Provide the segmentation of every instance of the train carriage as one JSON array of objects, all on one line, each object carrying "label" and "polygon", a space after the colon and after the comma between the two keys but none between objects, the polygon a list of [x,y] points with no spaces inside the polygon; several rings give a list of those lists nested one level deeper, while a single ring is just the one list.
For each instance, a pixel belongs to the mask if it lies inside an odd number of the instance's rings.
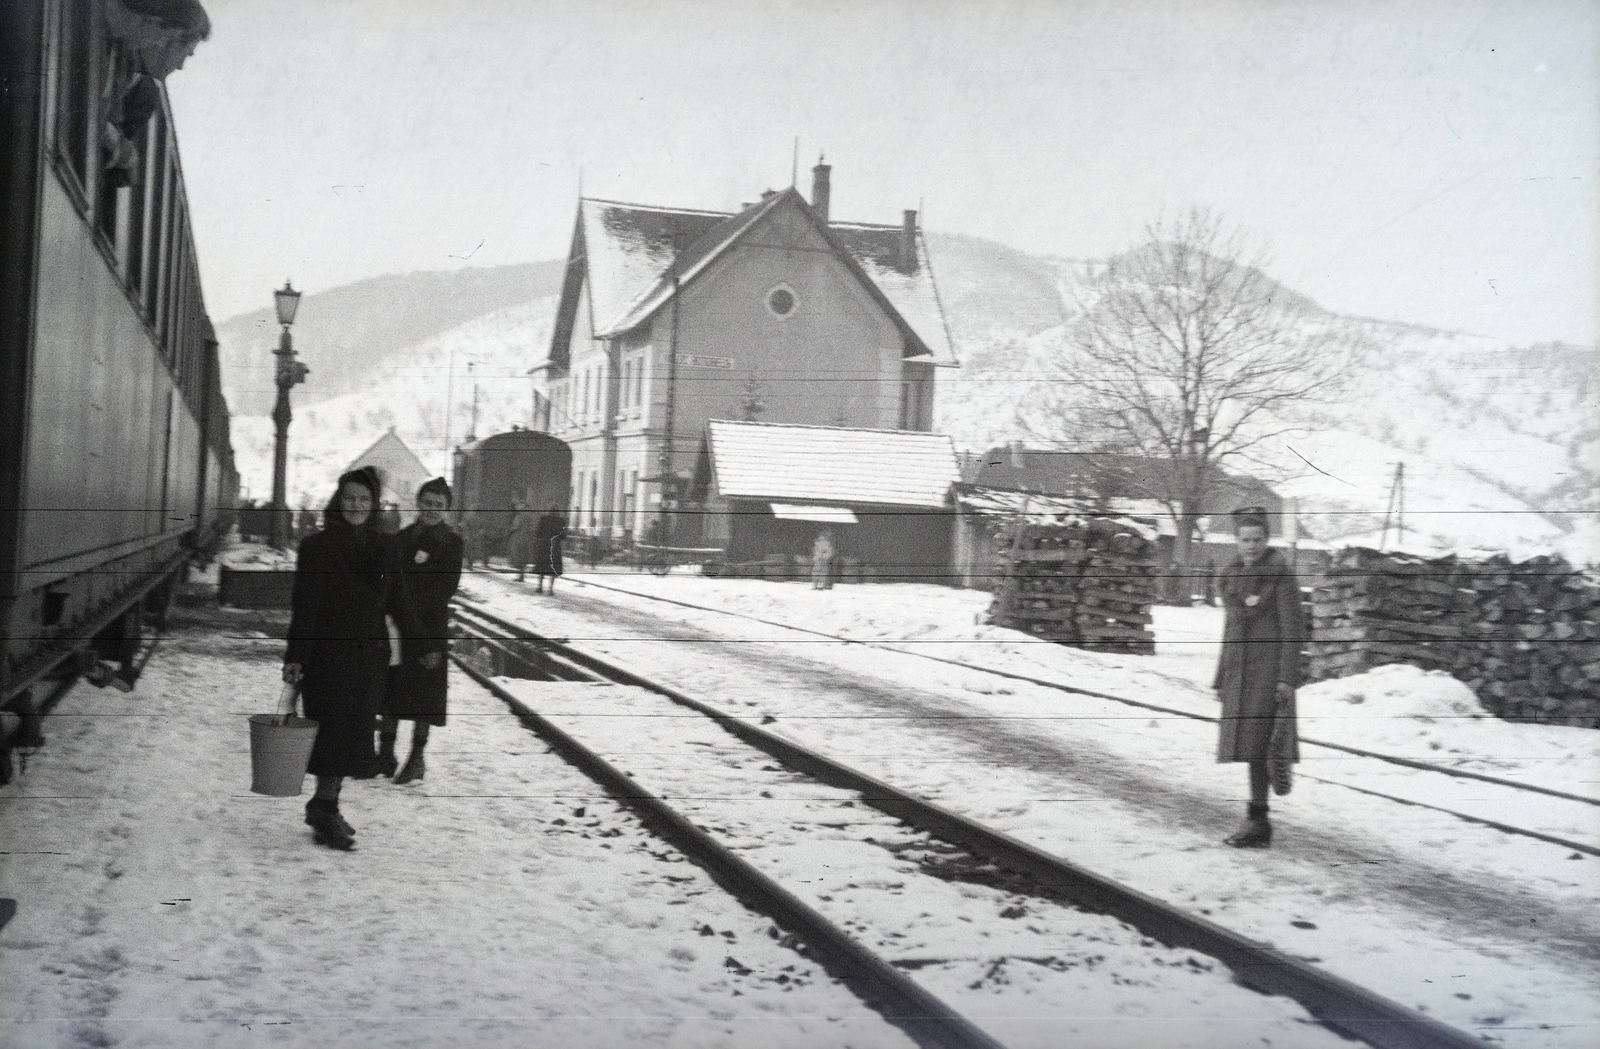
[{"label": "train carriage", "polygon": [[572,455],[567,444],[545,432],[524,429],[515,429],[458,447],[454,453],[453,482],[456,509],[464,532],[479,534],[485,555],[506,556],[513,505],[517,501],[539,514],[554,506],[564,510],[569,504]]},{"label": "train carriage", "polygon": [[0,8],[0,198],[0,459],[0,610],[5,654],[0,663],[0,704],[18,705],[41,680],[82,667],[103,684],[102,656],[129,661],[145,612],[162,607],[178,572],[227,527],[238,486],[218,368],[217,344],[202,294],[166,78],[210,31],[207,16],[195,0],[7,0]]}]

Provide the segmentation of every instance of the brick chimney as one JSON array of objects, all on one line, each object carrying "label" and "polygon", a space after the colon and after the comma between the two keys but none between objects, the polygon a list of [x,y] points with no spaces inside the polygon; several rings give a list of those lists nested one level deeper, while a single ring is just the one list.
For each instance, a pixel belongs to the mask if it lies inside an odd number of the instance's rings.
[{"label": "brick chimney", "polygon": [[903,213],[903,222],[901,231],[899,257],[901,270],[906,273],[916,272],[917,264],[916,240],[917,228],[917,210],[907,208]]},{"label": "brick chimney", "polygon": [[813,168],[812,197],[812,208],[824,223],[829,222],[831,193],[831,166],[824,163],[824,155],[820,154],[818,164]]}]

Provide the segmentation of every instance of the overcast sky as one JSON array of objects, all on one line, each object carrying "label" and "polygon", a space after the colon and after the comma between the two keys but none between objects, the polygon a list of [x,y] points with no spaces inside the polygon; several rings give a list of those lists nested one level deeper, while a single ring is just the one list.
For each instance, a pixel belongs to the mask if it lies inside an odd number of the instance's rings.
[{"label": "overcast sky", "polygon": [[585,195],[725,210],[789,183],[794,137],[799,136],[802,188],[821,149],[834,166],[833,217],[890,223],[921,201],[929,230],[980,235],[1032,253],[1095,258],[1128,246],[1147,222],[1197,203],[1211,206],[1271,244],[1272,275],[1337,311],[1531,341],[1596,341],[1600,143],[1600,3],[1527,0],[1180,0],[1176,2],[654,0],[206,0],[214,34],[170,81],[209,309],[216,320],[265,306],[286,275],[311,292],[386,273],[543,260],[566,254],[581,174]]}]

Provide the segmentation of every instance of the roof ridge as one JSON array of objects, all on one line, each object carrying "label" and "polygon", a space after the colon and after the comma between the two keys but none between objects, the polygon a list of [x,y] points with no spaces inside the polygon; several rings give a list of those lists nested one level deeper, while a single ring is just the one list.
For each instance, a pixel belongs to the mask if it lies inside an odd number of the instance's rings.
[{"label": "roof ridge", "polygon": [[853,427],[841,427],[811,423],[783,423],[752,420],[708,419],[706,424],[723,423],[741,426],[784,428],[804,428],[856,432],[885,433],[910,436],[943,437],[951,440],[950,435],[928,431],[919,431],[885,428]]},{"label": "roof ridge", "polygon": [[649,204],[586,196],[580,198],[580,202],[588,202],[615,205],[653,211],[728,217],[736,216],[742,212],[735,212]]}]

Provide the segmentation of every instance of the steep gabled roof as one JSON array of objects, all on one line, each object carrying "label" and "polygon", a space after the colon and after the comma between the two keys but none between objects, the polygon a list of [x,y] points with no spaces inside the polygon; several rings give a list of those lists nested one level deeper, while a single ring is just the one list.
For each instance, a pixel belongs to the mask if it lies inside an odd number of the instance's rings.
[{"label": "steep gabled roof", "polygon": [[824,223],[793,187],[735,213],[674,209],[589,198],[582,198],[549,360],[562,365],[575,326],[577,303],[586,276],[595,335],[617,336],[640,326],[671,300],[674,290],[687,286],[759,224],[761,219],[787,204],[795,204],[905,336],[908,357],[922,357],[939,366],[956,364],[921,230],[913,238],[914,257],[908,267],[900,257],[902,230],[900,226],[857,223]]},{"label": "steep gabled roof", "polygon": [[425,466],[392,428],[343,468],[346,472],[365,465],[371,465],[379,468],[384,489],[382,499],[405,503],[431,475]]},{"label": "steep gabled roof", "polygon": [[960,479],[953,443],[948,435],[921,432],[711,420],[707,424],[707,444],[717,493],[726,498],[822,505],[873,505],[934,508],[946,507],[951,486]]}]

